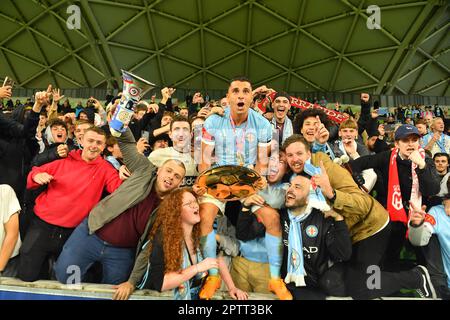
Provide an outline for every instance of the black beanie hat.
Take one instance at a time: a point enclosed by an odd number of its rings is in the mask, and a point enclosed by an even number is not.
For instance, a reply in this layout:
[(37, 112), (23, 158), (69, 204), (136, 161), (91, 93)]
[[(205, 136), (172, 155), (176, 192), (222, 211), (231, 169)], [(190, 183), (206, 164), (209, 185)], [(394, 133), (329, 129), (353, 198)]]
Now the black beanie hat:
[(277, 92), (273, 99), (274, 102), (276, 98), (281, 97), (286, 97), (290, 102), (291, 100), (291, 99), (290, 95), (285, 92)]

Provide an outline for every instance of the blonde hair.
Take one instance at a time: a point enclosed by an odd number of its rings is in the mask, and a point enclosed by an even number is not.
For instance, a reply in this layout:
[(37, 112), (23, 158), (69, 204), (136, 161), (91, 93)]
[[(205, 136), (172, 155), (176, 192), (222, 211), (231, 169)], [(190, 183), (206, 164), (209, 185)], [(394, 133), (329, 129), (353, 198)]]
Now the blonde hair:
[(348, 119), (341, 123), (339, 127), (339, 130), (347, 129), (348, 128), (358, 130), (358, 126), (356, 121), (351, 119)]

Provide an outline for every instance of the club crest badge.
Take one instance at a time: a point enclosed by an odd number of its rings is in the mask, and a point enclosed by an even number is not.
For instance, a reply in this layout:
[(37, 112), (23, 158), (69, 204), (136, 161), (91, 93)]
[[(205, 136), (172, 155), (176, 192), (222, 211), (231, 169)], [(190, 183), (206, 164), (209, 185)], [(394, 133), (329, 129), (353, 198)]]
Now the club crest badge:
[(292, 249), (292, 254), (291, 252), (292, 257), (291, 261), (292, 267), (295, 269), (293, 270), (297, 270), (297, 269), (299, 266), (300, 261), (298, 252), (294, 249)]
[(310, 225), (306, 227), (306, 233), (308, 237), (313, 238), (317, 236), (318, 234), (318, 228), (314, 225)]
[(250, 143), (254, 142), (255, 141), (255, 137), (252, 133), (248, 133), (246, 136), (246, 140)]

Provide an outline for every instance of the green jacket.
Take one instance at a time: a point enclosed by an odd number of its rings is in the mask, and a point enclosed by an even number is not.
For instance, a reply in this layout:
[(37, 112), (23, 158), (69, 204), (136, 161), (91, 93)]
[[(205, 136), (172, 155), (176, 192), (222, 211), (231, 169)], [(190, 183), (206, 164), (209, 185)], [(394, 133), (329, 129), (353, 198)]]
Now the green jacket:
[[(128, 209), (139, 203), (147, 197), (151, 191), (156, 178), (155, 174), (157, 169), (144, 155), (138, 153), (135, 140), (130, 130), (130, 128), (117, 139), (123, 156), (124, 163), (132, 174), (128, 179), (124, 181), (120, 187), (97, 204), (91, 211), (88, 218), (89, 233), (92, 234), (117, 217)], [(142, 277), (145, 271), (147, 264), (147, 257), (141, 251), (142, 245), (146, 242), (149, 230), (155, 219), (157, 207), (151, 215), (137, 247), (135, 264), (129, 281), (135, 285)]]

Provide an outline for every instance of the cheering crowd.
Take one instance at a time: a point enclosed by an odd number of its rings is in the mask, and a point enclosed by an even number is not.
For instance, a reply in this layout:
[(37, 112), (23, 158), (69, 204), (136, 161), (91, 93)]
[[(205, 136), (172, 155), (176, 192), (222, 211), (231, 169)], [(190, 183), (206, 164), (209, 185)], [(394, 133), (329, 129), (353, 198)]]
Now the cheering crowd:
[[(323, 110), (327, 102), (312, 101), (317, 107), (305, 109), (294, 107), (292, 96), (266, 87), (253, 88), (249, 78), (239, 77), (230, 81), (226, 97), (216, 102), (198, 92), (186, 98), (186, 107), (172, 103), (175, 88), (162, 88), (160, 101), (138, 102), (127, 130), (118, 137), (111, 135), (109, 125), (122, 96), (109, 96), (104, 104), (92, 96), (84, 106), (79, 102), (74, 109), (61, 93), (50, 85), (25, 103), (6, 103), (0, 115), (0, 275), (30, 282), (42, 279), (53, 279), (65, 284), (89, 282), (115, 285), (113, 299), (128, 299), (136, 288), (172, 292), (174, 299), (212, 299), (217, 290), (226, 290), (232, 299), (248, 300), (248, 292), (273, 293), (281, 300), (324, 299), (331, 296), (371, 299), (387, 296), (409, 296), (450, 299), (450, 211), (449, 176), (450, 144), (448, 110), (435, 106), (400, 107), (383, 117), (368, 93), (361, 93), (361, 109), (355, 113), (349, 108), (342, 111), (337, 103), (334, 111), (344, 116), (339, 121)], [(198, 183), (197, 177), (206, 170), (225, 165), (250, 168), (262, 176), (254, 185), (258, 192), (236, 201), (223, 201)], [(11, 99), (12, 87), (0, 87), (0, 99)]]

